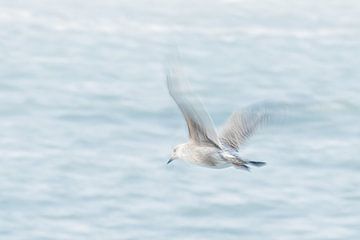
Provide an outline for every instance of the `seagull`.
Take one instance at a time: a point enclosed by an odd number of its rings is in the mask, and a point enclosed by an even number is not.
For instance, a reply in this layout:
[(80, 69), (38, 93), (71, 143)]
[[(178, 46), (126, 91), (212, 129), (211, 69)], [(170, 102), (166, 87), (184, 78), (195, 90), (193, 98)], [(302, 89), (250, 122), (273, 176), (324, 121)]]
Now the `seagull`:
[(265, 165), (265, 162), (257, 161), (249, 161), (244, 159), (240, 156), (239, 147), (244, 144), (249, 137), (253, 135), (256, 129), (260, 126), (268, 122), (270, 114), (262, 108), (249, 107), (244, 112), (233, 112), (218, 134), (215, 128), (212, 120), (199, 99), (194, 95), (186, 81), (180, 79), (177, 69), (170, 69), (167, 73), (167, 87), (170, 95), (173, 99), (180, 110), (187, 124), (189, 138), (188, 142), (180, 144), (174, 147), (170, 158), (167, 163), (168, 164), (175, 160), (180, 159), (192, 164), (199, 165), (205, 167), (219, 169), (229, 167), (233, 167), (249, 171), (251, 166), (261, 167)]

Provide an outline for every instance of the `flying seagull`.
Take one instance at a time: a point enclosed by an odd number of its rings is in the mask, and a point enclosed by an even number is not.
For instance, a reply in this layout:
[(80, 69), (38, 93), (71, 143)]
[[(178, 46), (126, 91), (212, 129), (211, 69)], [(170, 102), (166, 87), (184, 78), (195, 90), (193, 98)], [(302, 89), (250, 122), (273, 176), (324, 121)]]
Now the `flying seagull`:
[(246, 170), (250, 170), (250, 166), (262, 166), (266, 164), (265, 162), (253, 161), (249, 161), (242, 158), (239, 152), (239, 148), (254, 132), (257, 128), (265, 123), (269, 120), (270, 114), (263, 108), (248, 108), (248, 110), (241, 112), (234, 112), (229, 118), (218, 135), (211, 118), (203, 106), (200, 100), (195, 97), (191, 92), (190, 88), (186, 81), (179, 79), (179, 73), (177, 69), (169, 69), (167, 75), (167, 85), (169, 93), (179, 108), (186, 122), (188, 128), (189, 142), (177, 145), (173, 150), (172, 155), (167, 164), (177, 159), (180, 159), (193, 164), (211, 168), (220, 168), (233, 167)]

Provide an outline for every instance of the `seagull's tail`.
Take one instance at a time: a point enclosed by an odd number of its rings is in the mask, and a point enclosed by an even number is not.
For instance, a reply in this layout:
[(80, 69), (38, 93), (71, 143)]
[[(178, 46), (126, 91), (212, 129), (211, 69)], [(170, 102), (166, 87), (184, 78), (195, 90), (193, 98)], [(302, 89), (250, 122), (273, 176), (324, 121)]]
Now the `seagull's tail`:
[(247, 161), (241, 160), (241, 162), (234, 162), (232, 163), (234, 167), (248, 171), (250, 171), (250, 166), (254, 166), (259, 167), (266, 165), (266, 162), (256, 161)]
[[(266, 165), (266, 162), (258, 161), (250, 161), (242, 159), (239, 157), (235, 156), (235, 159), (233, 155), (231, 159), (230, 157), (230, 162), (231, 162), (234, 167), (245, 170), (250, 171), (250, 166), (260, 167)], [(229, 160), (229, 159), (225, 159), (228, 160)]]
[(247, 161), (246, 163), (253, 166), (260, 167), (266, 165), (266, 162), (256, 161)]

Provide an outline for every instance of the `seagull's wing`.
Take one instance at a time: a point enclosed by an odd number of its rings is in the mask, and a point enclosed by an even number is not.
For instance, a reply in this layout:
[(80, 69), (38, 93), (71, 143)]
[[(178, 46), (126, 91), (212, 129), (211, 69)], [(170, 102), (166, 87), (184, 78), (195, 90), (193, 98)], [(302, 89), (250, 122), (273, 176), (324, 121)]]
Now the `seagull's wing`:
[(272, 114), (266, 106), (253, 106), (248, 108), (241, 112), (234, 112), (229, 118), (223, 127), (219, 135), (220, 140), (224, 145), (236, 150), (238, 149), (240, 145), (244, 144), (248, 138), (252, 136), (258, 128), (266, 124), (271, 120)]
[(188, 129), (190, 139), (198, 144), (210, 144), (216, 147), (220, 148), (221, 144), (218, 137), (212, 121), (208, 113), (207, 113), (200, 100), (198, 99), (192, 94), (189, 86), (185, 80), (180, 80), (178, 71), (175, 69), (169, 69), (167, 75), (167, 84), (168, 90), (171, 96), (174, 100), (181, 111), (186, 121)]

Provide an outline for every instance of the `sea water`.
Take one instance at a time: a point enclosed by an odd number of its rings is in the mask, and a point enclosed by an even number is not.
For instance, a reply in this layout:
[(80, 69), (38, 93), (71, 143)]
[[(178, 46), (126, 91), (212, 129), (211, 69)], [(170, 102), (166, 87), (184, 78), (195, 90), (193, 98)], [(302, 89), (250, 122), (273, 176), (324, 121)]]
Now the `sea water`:
[[(360, 238), (360, 69), (360, 3), (356, 1), (284, 1), (278, 0), (242, 1), (226, 0), (212, 1), (118, 0), (9, 1), (1, 0), (0, 8), (0, 238), (5, 240), (38, 239), (114, 240), (123, 239), (207, 239), (287, 240), (298, 239), (339, 239), (356, 240)], [(165, 165), (174, 146), (187, 140), (187, 129), (181, 114), (167, 92), (165, 81), (165, 70), (171, 54), (179, 53), (184, 74), (219, 127), (232, 112), (262, 101), (272, 101), (286, 104), (289, 117), (280, 123), (266, 126), (239, 149), (244, 158), (256, 161), (266, 161), (267, 165), (248, 172), (233, 168), (215, 170), (188, 165), (180, 161)]]

